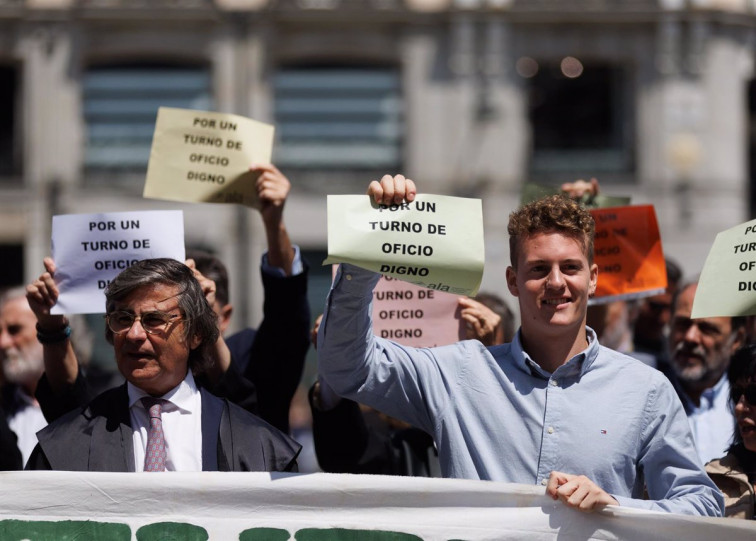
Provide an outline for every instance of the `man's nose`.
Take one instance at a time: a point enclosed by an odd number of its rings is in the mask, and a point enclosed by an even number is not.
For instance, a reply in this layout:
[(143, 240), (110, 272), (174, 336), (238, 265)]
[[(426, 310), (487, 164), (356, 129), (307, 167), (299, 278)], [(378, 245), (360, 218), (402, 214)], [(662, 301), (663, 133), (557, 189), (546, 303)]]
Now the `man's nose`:
[(564, 277), (561, 271), (558, 267), (552, 269), (547, 278), (547, 287), (558, 289), (564, 287)]
[(9, 332), (4, 328), (0, 328), (0, 349), (5, 349), (9, 348), (13, 346), (13, 341), (11, 336)]
[(687, 329), (684, 336), (684, 339), (689, 342), (699, 343), (700, 341), (701, 334), (699, 329), (695, 322), (692, 322)]
[(126, 335), (127, 338), (133, 340), (144, 340), (147, 338), (147, 334), (143, 327), (141, 323), (141, 319), (135, 319), (133, 323), (127, 332)]

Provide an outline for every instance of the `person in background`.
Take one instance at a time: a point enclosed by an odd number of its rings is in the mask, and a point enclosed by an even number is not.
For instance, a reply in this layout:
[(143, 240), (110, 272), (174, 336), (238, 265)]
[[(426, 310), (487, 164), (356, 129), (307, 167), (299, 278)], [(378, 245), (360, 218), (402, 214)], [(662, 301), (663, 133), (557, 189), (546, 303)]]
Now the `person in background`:
[(722, 456), (729, 445), (734, 428), (733, 417), (728, 404), (730, 388), (727, 378), (727, 370), (732, 354), (745, 342), (745, 319), (741, 317), (715, 317), (695, 319), (691, 317), (694, 297), (697, 289), (697, 281), (681, 286), (673, 303), (669, 340), (669, 357), (672, 370), (667, 375), (675, 386), (689, 420), (699, 456), (703, 463)]
[(22, 456), (23, 464), (27, 461), (37, 442), (36, 432), (47, 425), (43, 412), (35, 397), (37, 382), (44, 371), (43, 348), (37, 338), (36, 319), (25, 298), (26, 290), (22, 287), (16, 287), (6, 291), (0, 298), (0, 364), (5, 382), (2, 391), (2, 406), (5, 412), (7, 424), (17, 437), (17, 444)]
[(756, 519), (756, 345), (751, 344), (738, 349), (731, 359), (727, 374), (730, 390), (730, 403), (733, 409), (737, 427), (734, 434), (732, 443), (724, 457), (709, 462), (706, 466), (706, 471), (725, 496), (725, 516), (731, 518)]
[(642, 361), (667, 373), (671, 369), (668, 355), (667, 343), (670, 327), (673, 300), (677, 294), (682, 277), (682, 270), (671, 258), (665, 258), (665, 267), (667, 278), (667, 286), (664, 293), (641, 299), (633, 310), (632, 317), (632, 337), (633, 347), (630, 355), (635, 357)]

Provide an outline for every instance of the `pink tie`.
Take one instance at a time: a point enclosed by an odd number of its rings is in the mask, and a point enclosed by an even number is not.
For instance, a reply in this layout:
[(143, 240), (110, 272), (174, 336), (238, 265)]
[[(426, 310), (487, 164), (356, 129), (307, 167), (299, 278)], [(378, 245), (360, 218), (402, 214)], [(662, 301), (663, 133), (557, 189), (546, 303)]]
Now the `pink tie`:
[(142, 401), (146, 409), (148, 409), (150, 420), (144, 466), (144, 471), (148, 472), (161, 471), (165, 471), (166, 454), (164, 437), (162, 427), (161, 414), (163, 399), (159, 399), (150, 397), (143, 397)]

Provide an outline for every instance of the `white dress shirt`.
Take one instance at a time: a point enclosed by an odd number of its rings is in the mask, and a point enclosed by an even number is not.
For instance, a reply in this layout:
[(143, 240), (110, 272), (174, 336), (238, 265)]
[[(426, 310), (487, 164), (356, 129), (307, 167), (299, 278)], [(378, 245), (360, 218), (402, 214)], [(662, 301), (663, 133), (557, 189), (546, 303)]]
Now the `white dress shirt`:
[[(161, 417), (166, 449), (166, 471), (202, 471), (201, 395), (189, 370), (185, 379), (176, 387), (161, 397), (167, 401), (163, 404)], [(130, 383), (127, 383), (131, 423), (133, 430), (133, 441), (135, 465), (135, 472), (143, 472), (150, 421), (148, 412), (140, 399), (149, 395)]]
[(47, 422), (38, 403), (31, 397), (19, 388), (15, 388), (15, 400), (21, 406), (10, 415), (7, 420), (9, 427), (17, 435), (17, 445), (22, 455), (23, 464), (25, 465), (38, 442), (36, 434), (37, 432), (47, 426)]

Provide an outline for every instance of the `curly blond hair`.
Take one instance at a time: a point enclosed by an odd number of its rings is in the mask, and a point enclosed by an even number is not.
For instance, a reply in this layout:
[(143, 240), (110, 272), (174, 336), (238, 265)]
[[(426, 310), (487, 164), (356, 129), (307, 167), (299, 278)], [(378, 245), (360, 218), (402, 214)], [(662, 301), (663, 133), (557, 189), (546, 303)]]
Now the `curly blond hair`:
[(508, 229), (510, 248), (510, 256), (512, 267), (516, 269), (521, 241), (536, 234), (554, 232), (575, 238), (581, 245), (589, 263), (593, 264), (593, 250), (595, 231), (595, 224), (590, 212), (573, 200), (563, 195), (552, 195), (532, 202), (512, 212), (509, 217)]

